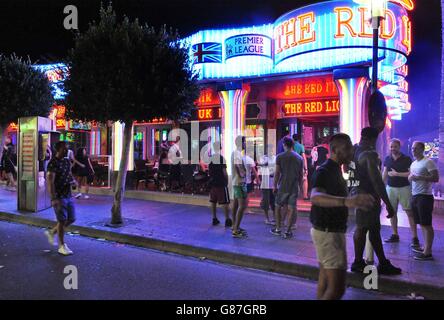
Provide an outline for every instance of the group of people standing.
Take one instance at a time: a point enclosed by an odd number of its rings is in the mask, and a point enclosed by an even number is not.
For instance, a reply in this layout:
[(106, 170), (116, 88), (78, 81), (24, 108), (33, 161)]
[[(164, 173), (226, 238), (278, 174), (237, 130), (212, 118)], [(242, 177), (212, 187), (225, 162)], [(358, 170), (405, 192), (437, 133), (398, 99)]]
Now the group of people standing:
[[(297, 135), (293, 138), (286, 134), (281, 140), (278, 149), (282, 148), (283, 152), (275, 155), (273, 144), (267, 145), (267, 153), (261, 156), (256, 167), (254, 160), (246, 154), (246, 137), (238, 136), (235, 141), (236, 148), (231, 156), (233, 199), (232, 213), (233, 219), (229, 218), (229, 211), (230, 197), (228, 187), (229, 183), (226, 162), (220, 152), (220, 142), (215, 142), (213, 146), (215, 152), (209, 160), (210, 198), (214, 226), (220, 223), (216, 215), (217, 203), (224, 208), (226, 227), (232, 227), (232, 237), (237, 238), (247, 237), (247, 231), (241, 228), (242, 219), (248, 204), (249, 195), (254, 189), (255, 181), (259, 184), (262, 192), (261, 207), (264, 211), (266, 224), (273, 226), (271, 233), (277, 236), (282, 236), (287, 239), (293, 236), (292, 230), (295, 224), (297, 217), (296, 201), (299, 195), (299, 190), (303, 190), (304, 198), (308, 199), (307, 162), (304, 149), (298, 140)], [(271, 208), (272, 214), (268, 213)]]
[[(318, 299), (339, 299), (344, 295), (347, 264), (347, 257), (345, 235), (349, 209), (356, 210), (356, 226), (353, 238), (355, 255), (351, 268), (352, 272), (363, 273), (367, 266), (375, 262), (363, 260), (367, 234), (370, 243), (378, 259), (377, 273), (384, 275), (398, 275), (403, 271), (394, 265), (386, 258), (381, 237), (380, 215), (381, 211), (381, 200), (385, 205), (388, 216), (392, 221), (393, 235), (384, 241), (391, 243), (399, 241), (397, 226), (397, 207), (400, 202), (409, 217), (412, 233), (411, 245), (415, 260), (433, 260), (432, 250), (433, 236), (432, 219), (433, 205), (432, 184), (438, 182), (439, 176), (435, 163), (424, 156), (425, 146), (423, 142), (416, 141), (411, 149), (415, 162), (400, 152), (401, 144), (396, 138), (391, 141), (391, 154), (385, 159), (383, 173), (380, 170), (382, 164), (376, 149), (378, 131), (373, 128), (364, 128), (361, 133), (361, 141), (353, 147), (349, 136), (342, 134), (333, 135), (330, 141), (331, 158), (320, 166), (315, 173), (311, 198), (312, 206), (310, 217), (312, 225), (311, 233), (320, 266), (318, 293)], [(423, 230), (425, 243), (424, 247), (420, 246), (416, 230), (418, 223)], [(342, 168), (348, 173), (348, 181), (344, 180)], [(387, 186), (383, 183), (387, 179)]]
[[(342, 133), (335, 134), (330, 139), (328, 146), (322, 145), (325, 158), (323, 162), (317, 164), (312, 180), (310, 221), (312, 225), (311, 234), (320, 266), (318, 289), (318, 299), (340, 299), (345, 291), (345, 280), (348, 267), (345, 236), (350, 209), (356, 212), (356, 227), (353, 237), (355, 258), (351, 266), (351, 272), (363, 273), (368, 265), (373, 265), (374, 261), (365, 260), (363, 254), (368, 240), (378, 259), (377, 272), (382, 275), (399, 275), (403, 271), (392, 264), (385, 254), (381, 234), (380, 216), (383, 202), (392, 225), (393, 234), (383, 241), (387, 243), (399, 242), (397, 211), (399, 203), (408, 216), (412, 237), (410, 245), (415, 260), (433, 260), (432, 249), (434, 234), (432, 223), (434, 200), (432, 192), (432, 184), (439, 181), (439, 173), (434, 162), (424, 156), (425, 144), (418, 141), (413, 144), (412, 149), (414, 160), (400, 152), (401, 142), (397, 139), (392, 140), (390, 146), (391, 152), (382, 163), (376, 149), (379, 132), (374, 128), (367, 127), (362, 130), (360, 143), (353, 145), (349, 136)], [(273, 156), (273, 145), (268, 145), (268, 154), (263, 155), (258, 162), (259, 172), (258, 177), (262, 192), (261, 206), (265, 214), (265, 223), (272, 225), (271, 234), (289, 239), (293, 236), (292, 230), (297, 218), (296, 205), (300, 189), (304, 194), (304, 198), (308, 197), (304, 190), (304, 185), (307, 178), (307, 159), (297, 150), (305, 151), (298, 144), (300, 140), (296, 135), (294, 140), (288, 135), (283, 137), (278, 146), (282, 151)], [(224, 207), (225, 227), (232, 227), (232, 237), (237, 238), (247, 237), (247, 231), (241, 228), (241, 222), (248, 203), (247, 175), (252, 175), (248, 168), (249, 163), (244, 152), (246, 148), (246, 137), (240, 136), (235, 140), (236, 148), (231, 157), (233, 197), (232, 220), (229, 214), (230, 197), (228, 189), (229, 179), (225, 160), (220, 153), (220, 146), (218, 142), (213, 145), (216, 152), (210, 160), (209, 171), (211, 188), (210, 199), (213, 217), (213, 225), (219, 224), (216, 214), (216, 207), (218, 203)], [(422, 228), (424, 239), (424, 246), (420, 245), (417, 230), (418, 223)]]

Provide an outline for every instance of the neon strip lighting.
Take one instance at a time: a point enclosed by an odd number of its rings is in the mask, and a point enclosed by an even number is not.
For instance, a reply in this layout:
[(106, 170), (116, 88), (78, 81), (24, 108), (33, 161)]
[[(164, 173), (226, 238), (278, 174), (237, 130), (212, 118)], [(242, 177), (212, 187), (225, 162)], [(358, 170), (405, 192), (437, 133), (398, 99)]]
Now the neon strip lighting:
[[(119, 171), (120, 164), (123, 145), (123, 133), (124, 127), (121, 122), (114, 122), (112, 129), (113, 134), (112, 135), (112, 143), (113, 167), (113, 171)], [(134, 129), (133, 128), (131, 135), (130, 147), (130, 151), (128, 157), (128, 163), (127, 170), (131, 171), (134, 170), (134, 140), (133, 133)]]
[(222, 153), (227, 162), (227, 168), (229, 175), (232, 172), (231, 161), (230, 162), (232, 152), (236, 149), (235, 142), (236, 137), (244, 133), (245, 129), (245, 125), (246, 103), (248, 95), (248, 91), (243, 89), (239, 89), (237, 90), (220, 91), (219, 94), (221, 99), (222, 115), (222, 149), (223, 147)]
[(337, 80), (339, 86), (341, 106), (340, 107), (340, 131), (349, 135), (353, 143), (358, 143), (360, 139), (360, 135), (365, 117), (362, 106), (363, 102), (363, 97), (366, 86), (368, 82), (367, 78), (362, 77), (360, 78), (354, 78)]

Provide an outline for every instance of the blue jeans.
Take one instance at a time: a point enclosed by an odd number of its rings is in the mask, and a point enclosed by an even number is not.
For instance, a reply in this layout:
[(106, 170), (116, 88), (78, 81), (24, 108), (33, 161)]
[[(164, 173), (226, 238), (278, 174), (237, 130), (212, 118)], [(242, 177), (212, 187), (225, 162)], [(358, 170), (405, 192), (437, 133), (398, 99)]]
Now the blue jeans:
[(63, 199), (59, 199), (60, 203), (59, 205), (53, 207), (54, 209), (57, 221), (63, 223), (67, 221), (71, 223), (75, 222), (75, 209), (74, 204), (72, 200), (72, 198), (61, 198)]

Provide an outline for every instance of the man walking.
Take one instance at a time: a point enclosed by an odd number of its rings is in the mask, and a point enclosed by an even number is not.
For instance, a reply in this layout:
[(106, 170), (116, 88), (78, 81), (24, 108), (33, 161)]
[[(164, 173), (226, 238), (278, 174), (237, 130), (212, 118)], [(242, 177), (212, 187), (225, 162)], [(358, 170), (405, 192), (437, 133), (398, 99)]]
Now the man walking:
[(432, 191), (432, 184), (439, 182), (439, 172), (434, 162), (424, 156), (425, 144), (422, 142), (417, 141), (413, 143), (412, 152), (415, 159), (410, 168), (410, 175), (408, 179), (412, 184), (412, 208), (414, 219), (416, 224), (420, 224), (424, 238), (424, 248), (419, 247), (411, 249), (417, 254), (414, 257), (415, 260), (433, 260), (432, 251), (432, 246), (434, 238), (434, 231), (432, 225), (432, 216), (434, 205), (434, 199)]
[(274, 192), (276, 195), (276, 210), (275, 214), (276, 222), (276, 227), (270, 230), (272, 234), (278, 236), (282, 236), (281, 225), (282, 218), (281, 213), (281, 208), (288, 205), (289, 214), (288, 218), (287, 229), (283, 237), (287, 239), (293, 236), (292, 231), (291, 233), (292, 226), (296, 221), (297, 216), (296, 209), (296, 205), (299, 187), (301, 183), (303, 175), (303, 161), (302, 157), (293, 151), (294, 142), (292, 138), (286, 136), (283, 141), (285, 152), (279, 154), (276, 158), (276, 162), (274, 186)]
[(342, 175), (341, 166), (350, 162), (353, 155), (353, 148), (349, 135), (339, 133), (333, 136), (330, 141), (331, 157), (318, 168), (313, 177), (313, 187), (311, 195), (312, 206), (310, 216), (310, 220), (312, 224), (311, 235), (315, 246), (320, 268), (317, 294), (317, 298), (323, 300), (340, 299), (345, 292), (346, 284), (347, 257), (345, 233), (347, 228), (348, 208), (359, 208), (366, 211), (373, 206), (374, 200), (372, 196), (367, 194), (361, 194), (349, 197), (347, 195), (347, 185)]
[(242, 153), (246, 147), (246, 140), (244, 136), (238, 136), (235, 140), (236, 150), (234, 150), (231, 157), (232, 173), (233, 197), (233, 225), (232, 236), (235, 238), (243, 238), (247, 236), (246, 230), (239, 228), (247, 205), (248, 192), (247, 194), (246, 175), (246, 167), (244, 162)]
[(395, 243), (399, 241), (397, 212), (399, 203), (408, 216), (410, 228), (413, 236), (411, 246), (414, 247), (419, 247), (419, 243), (417, 235), (417, 228), (411, 210), (411, 188), (408, 177), (410, 173), (410, 166), (412, 162), (411, 158), (400, 152), (401, 146), (400, 140), (396, 139), (392, 139), (390, 145), (390, 150), (391, 154), (387, 156), (384, 162), (383, 178), (387, 185), (386, 190), (390, 201), (395, 211), (395, 215), (391, 219), (391, 223), (393, 234), (388, 238), (383, 241), (389, 243)]
[(56, 155), (49, 161), (47, 169), (47, 184), (49, 193), (51, 197), (51, 204), (54, 209), (57, 220), (57, 224), (53, 229), (44, 231), (50, 244), (54, 246), (54, 238), (55, 234), (58, 234), (59, 246), (58, 252), (63, 255), (69, 255), (73, 254), (64, 241), (64, 237), (65, 229), (75, 221), (75, 209), (71, 194), (71, 186), (77, 184), (71, 173), (71, 162), (66, 158), (67, 152), (67, 147), (65, 141), (60, 141), (55, 144)]
[(225, 227), (232, 227), (232, 221), (229, 217), (229, 205), (230, 201), (228, 187), (228, 174), (227, 174), (225, 158), (221, 155), (220, 150), (220, 141), (213, 142), (213, 146), (215, 153), (211, 156), (208, 168), (209, 175), (210, 193), (210, 197), (211, 209), (213, 217), (212, 223), (214, 227), (221, 222), (217, 219), (216, 211), (218, 204), (222, 206), (225, 214)]
[(350, 185), (352, 194), (359, 194), (363, 193), (372, 195), (376, 200), (374, 205), (368, 213), (358, 208), (356, 211), (356, 227), (354, 235), (355, 257), (351, 270), (354, 272), (362, 273), (366, 265), (363, 256), (366, 243), (366, 234), (369, 233), (369, 240), (379, 260), (378, 270), (379, 274), (392, 275), (397, 275), (401, 273), (401, 269), (392, 265), (385, 255), (380, 234), (381, 226), (380, 222), (381, 204), (381, 199), (385, 203), (388, 214), (387, 218), (393, 217), (395, 213), (387, 194), (380, 170), (381, 161), (376, 150), (376, 144), (379, 133), (376, 128), (366, 127), (361, 131), (361, 140), (359, 144), (355, 146), (353, 160), (350, 164)]

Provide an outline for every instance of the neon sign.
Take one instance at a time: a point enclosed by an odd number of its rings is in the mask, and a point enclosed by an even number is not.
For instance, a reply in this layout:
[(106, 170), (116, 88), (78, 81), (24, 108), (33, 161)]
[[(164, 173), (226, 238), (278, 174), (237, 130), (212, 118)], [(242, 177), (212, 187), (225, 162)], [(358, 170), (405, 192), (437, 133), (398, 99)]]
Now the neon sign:
[(19, 130), (18, 129), (18, 127), (16, 123), (12, 122), (13, 123), (10, 123), (6, 130), (7, 132), (11, 132)]
[(335, 115), (339, 114), (340, 108), (340, 104), (339, 100), (323, 100), (311, 101), (291, 102), (285, 103), (283, 106), (282, 111), (285, 117), (303, 116), (312, 115)]
[[(314, 4), (286, 13), (271, 24), (233, 29), (208, 30), (198, 32), (182, 40), (191, 45), (190, 55), (194, 60), (193, 68), (200, 80), (245, 78), (287, 73), (318, 71), (330, 71), (338, 67), (368, 65), (372, 58), (372, 29), (368, 21), (371, 15), (368, 7), (350, 0), (338, 0)], [(411, 49), (411, 26), (407, 10), (413, 6), (413, 2), (400, 0), (388, 3), (386, 18), (382, 24), (379, 37), (380, 79), (389, 82), (396, 81), (393, 71), (405, 65)], [(195, 56), (199, 51), (197, 45), (203, 43), (221, 44), (221, 51), (214, 49), (217, 63), (209, 63), (213, 57), (208, 56), (208, 63), (202, 60), (196, 60)], [(267, 41), (271, 37), (271, 59), (266, 50), (269, 46)], [(263, 44), (262, 50), (257, 46)]]
[(288, 99), (288, 98), (299, 99), (313, 98), (328, 97), (337, 97), (339, 94), (336, 85), (333, 80), (332, 76), (322, 76), (320, 77), (295, 79), (291, 80), (285, 82), (283, 90), (283, 98)]
[(242, 56), (262, 56), (270, 58), (272, 57), (272, 39), (266, 36), (257, 34), (245, 34), (227, 38), (225, 41), (226, 53), (226, 59)]
[(220, 100), (218, 95), (216, 91), (211, 88), (205, 88), (200, 91), (200, 95), (196, 103), (199, 106), (218, 105), (220, 104)]
[(51, 110), (49, 118), (53, 120), (55, 120), (57, 129), (66, 129), (66, 121), (65, 117), (66, 111), (66, 107), (62, 105), (54, 105)]
[[(288, 59), (293, 63), (298, 62), (293, 57), (299, 56), (299, 60), (306, 60), (301, 57), (308, 54), (313, 59), (307, 59), (311, 65), (316, 62), (319, 67), (318, 58), (315, 53), (326, 56), (323, 51), (329, 52), (330, 66), (340, 66), (349, 63), (357, 63), (371, 60), (370, 51), (363, 49), (372, 47), (372, 28), (367, 22), (371, 17), (369, 10), (364, 6), (357, 5), (350, 1), (332, 1), (327, 3), (314, 4), (303, 8), (294, 10), (280, 17), (275, 23), (275, 49), (274, 56), (275, 64), (278, 65)], [(380, 47), (386, 49), (379, 52), (380, 57), (387, 56), (385, 60), (397, 57), (406, 62), (405, 56), (409, 55), (409, 46), (406, 39), (408, 33), (406, 23), (402, 21), (401, 16), (408, 20), (407, 11), (397, 4), (390, 4), (386, 12), (386, 18), (382, 25), (380, 33)], [(299, 22), (301, 17), (305, 18), (304, 22)], [(398, 68), (403, 64), (398, 63)], [(343, 52), (347, 47), (347, 53)], [(311, 19), (306, 19), (307, 15)]]
[(222, 118), (222, 111), (220, 107), (215, 107), (211, 108), (200, 108), (193, 110), (192, 118), (200, 121), (209, 120), (218, 120)]

